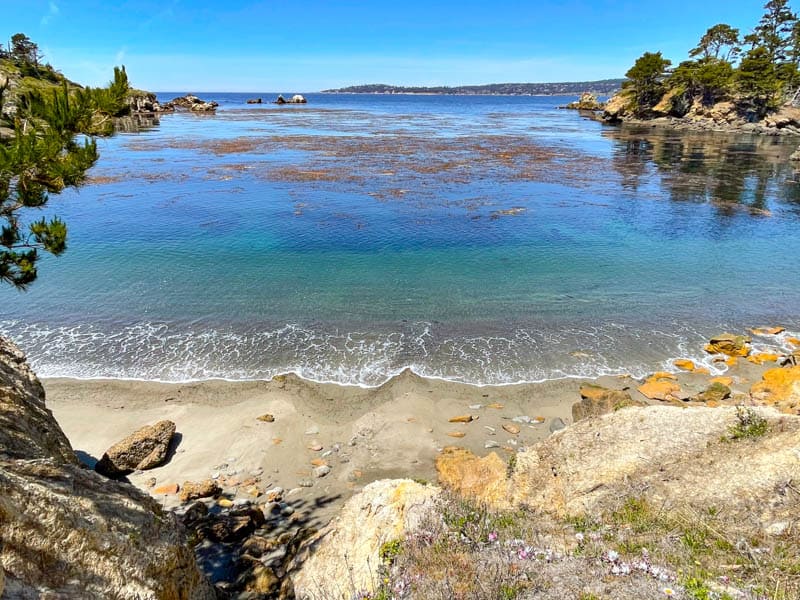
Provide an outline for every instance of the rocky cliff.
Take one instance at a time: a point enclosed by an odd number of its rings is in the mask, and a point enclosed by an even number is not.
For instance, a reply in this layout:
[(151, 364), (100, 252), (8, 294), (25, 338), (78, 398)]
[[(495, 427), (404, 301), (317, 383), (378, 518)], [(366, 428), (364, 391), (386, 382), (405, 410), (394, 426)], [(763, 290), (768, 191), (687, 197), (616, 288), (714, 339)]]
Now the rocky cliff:
[(19, 349), (0, 337), (0, 591), (3, 599), (84, 598), (127, 600), (210, 600), (215, 597), (212, 589), (199, 572), (191, 548), (187, 545), (184, 533), (173, 516), (162, 512), (156, 502), (129, 484), (109, 480), (79, 464), (67, 439), (45, 405), (44, 391)]

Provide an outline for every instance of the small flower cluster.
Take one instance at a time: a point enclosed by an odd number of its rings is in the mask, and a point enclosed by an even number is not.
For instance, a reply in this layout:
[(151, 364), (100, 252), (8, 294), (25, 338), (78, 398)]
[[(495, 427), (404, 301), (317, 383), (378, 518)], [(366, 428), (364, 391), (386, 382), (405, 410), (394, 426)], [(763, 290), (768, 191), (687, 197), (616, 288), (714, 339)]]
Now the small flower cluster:
[(665, 582), (674, 580), (675, 576), (666, 568), (651, 563), (648, 551), (643, 549), (641, 558), (634, 559), (630, 562), (622, 561), (619, 553), (613, 550), (609, 550), (603, 555), (602, 559), (611, 565), (610, 574), (620, 576), (625, 576), (629, 575), (634, 571), (640, 572), (648, 575), (660, 581)]
[(514, 539), (506, 542), (507, 548), (520, 560), (532, 560), (550, 563), (563, 557), (550, 548), (536, 548), (527, 544), (524, 540), (518, 539)]

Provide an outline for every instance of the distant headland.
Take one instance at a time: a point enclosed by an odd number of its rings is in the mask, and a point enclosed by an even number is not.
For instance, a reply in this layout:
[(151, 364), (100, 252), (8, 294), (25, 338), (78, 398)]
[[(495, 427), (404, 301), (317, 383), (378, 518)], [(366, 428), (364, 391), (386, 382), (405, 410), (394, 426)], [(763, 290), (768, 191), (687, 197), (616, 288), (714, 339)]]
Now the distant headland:
[(584, 92), (591, 92), (597, 95), (611, 95), (621, 88), (623, 79), (608, 79), (604, 80), (576, 82), (522, 83), (496, 83), (480, 85), (456, 86), (415, 86), (411, 87), (382, 84), (370, 84), (358, 85), (334, 89), (323, 90), (322, 93), (379, 94), (427, 94), (450, 95), (538, 95), (551, 96), (580, 94)]

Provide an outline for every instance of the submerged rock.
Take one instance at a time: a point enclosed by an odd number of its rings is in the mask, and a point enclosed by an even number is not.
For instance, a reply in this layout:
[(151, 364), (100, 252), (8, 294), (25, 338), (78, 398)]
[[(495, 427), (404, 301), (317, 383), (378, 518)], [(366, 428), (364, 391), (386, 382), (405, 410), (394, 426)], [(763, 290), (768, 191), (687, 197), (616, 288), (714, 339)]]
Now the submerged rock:
[(106, 451), (96, 465), (94, 470), (109, 477), (116, 477), (128, 474), (136, 470), (147, 470), (160, 465), (165, 462), (176, 428), (175, 422), (163, 420), (155, 424), (143, 427), (114, 445)]

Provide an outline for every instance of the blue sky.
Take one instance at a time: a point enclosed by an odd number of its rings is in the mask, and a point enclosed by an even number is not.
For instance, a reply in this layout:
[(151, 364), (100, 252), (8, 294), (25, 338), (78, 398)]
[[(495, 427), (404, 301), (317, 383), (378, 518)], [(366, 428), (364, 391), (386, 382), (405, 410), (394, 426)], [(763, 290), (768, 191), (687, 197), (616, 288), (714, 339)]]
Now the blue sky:
[(748, 31), (761, 16), (763, 1), (722, 0), (658, 2), (583, 0), (523, 2), (409, 0), (388, 2), (300, 0), (245, 1), (241, 0), (134, 0), (0, 0), (0, 40), (22, 31), (38, 43), (47, 60), (72, 79), (95, 86), (109, 81), (114, 64), (125, 64), (134, 86), (155, 91), (201, 91), (305, 92), (360, 83), (389, 83), (403, 85), (449, 85), (505, 82), (575, 81), (620, 77), (643, 51), (661, 51), (675, 62), (680, 61), (708, 27), (722, 21)]

